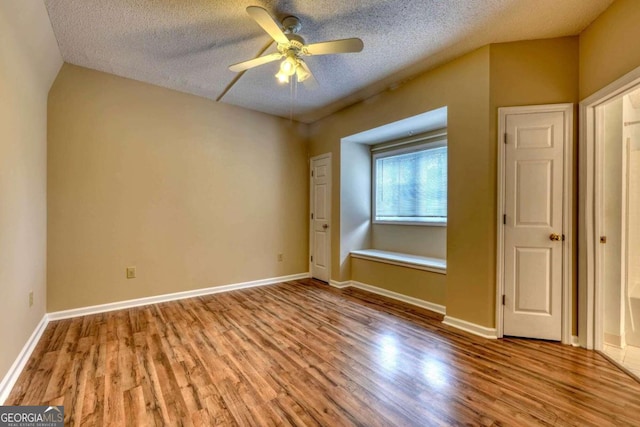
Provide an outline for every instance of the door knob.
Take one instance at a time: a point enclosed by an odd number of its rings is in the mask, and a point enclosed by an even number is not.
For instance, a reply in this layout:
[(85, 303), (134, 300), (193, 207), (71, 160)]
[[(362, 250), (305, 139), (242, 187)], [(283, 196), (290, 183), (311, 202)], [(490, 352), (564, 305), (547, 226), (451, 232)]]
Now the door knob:
[(329, 225), (325, 223), (325, 224), (322, 225), (322, 228), (326, 230), (327, 229), (329, 228)]
[(560, 239), (560, 235), (555, 233), (551, 233), (549, 237), (550, 240), (553, 241), (559, 241)]

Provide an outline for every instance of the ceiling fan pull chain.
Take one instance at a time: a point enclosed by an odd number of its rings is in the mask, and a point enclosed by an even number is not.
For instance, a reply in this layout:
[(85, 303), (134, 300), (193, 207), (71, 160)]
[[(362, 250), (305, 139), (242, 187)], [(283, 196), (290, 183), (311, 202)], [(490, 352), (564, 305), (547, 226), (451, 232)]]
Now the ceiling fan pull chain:
[(293, 120), (294, 100), (294, 90), (295, 92), (294, 85), (296, 84), (297, 80), (295, 77), (290, 80), (290, 122), (294, 121)]

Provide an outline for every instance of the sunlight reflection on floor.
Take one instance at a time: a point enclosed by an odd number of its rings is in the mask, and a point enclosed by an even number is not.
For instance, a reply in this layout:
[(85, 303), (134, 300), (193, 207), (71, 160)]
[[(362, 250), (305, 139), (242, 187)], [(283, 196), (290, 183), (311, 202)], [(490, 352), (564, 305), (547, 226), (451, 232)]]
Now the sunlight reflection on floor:
[(422, 361), (422, 371), (424, 378), (428, 381), (430, 385), (437, 389), (442, 389), (448, 386), (448, 381), (447, 374), (449, 373), (447, 367), (443, 363), (438, 360), (427, 355)]
[(398, 346), (398, 340), (394, 335), (390, 334), (384, 334), (380, 339), (380, 350), (378, 354), (378, 363), (386, 369), (389, 370), (395, 370), (397, 367), (397, 360), (399, 351)]

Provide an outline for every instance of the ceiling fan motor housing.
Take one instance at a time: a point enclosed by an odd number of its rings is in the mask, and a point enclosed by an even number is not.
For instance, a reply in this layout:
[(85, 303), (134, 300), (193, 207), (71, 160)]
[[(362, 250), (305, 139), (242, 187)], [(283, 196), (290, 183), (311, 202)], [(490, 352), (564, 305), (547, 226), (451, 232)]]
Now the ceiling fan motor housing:
[(285, 34), (294, 34), (298, 32), (301, 28), (302, 26), (300, 21), (299, 18), (290, 15), (286, 17), (282, 20), (282, 24)]
[(286, 34), (287, 38), (288, 38), (290, 43), (289, 43), (291, 47), (297, 49), (295, 50), (299, 50), (304, 46), (305, 42), (304, 39), (300, 36), (296, 34)]

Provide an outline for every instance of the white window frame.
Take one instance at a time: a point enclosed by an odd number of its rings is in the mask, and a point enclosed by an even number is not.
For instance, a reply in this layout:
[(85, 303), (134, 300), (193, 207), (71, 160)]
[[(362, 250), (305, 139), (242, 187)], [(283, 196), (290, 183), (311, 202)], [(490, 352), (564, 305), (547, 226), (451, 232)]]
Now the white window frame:
[[(371, 219), (373, 224), (402, 225), (434, 226), (447, 227), (448, 216), (444, 221), (408, 221), (376, 220), (376, 191), (377, 185), (376, 178), (377, 174), (376, 167), (376, 161), (380, 158), (390, 157), (403, 154), (439, 148), (448, 146), (446, 136), (436, 140), (409, 146), (391, 149), (394, 145), (383, 147), (376, 150), (376, 146), (372, 148), (372, 163), (371, 170), (372, 176), (371, 180), (372, 184), (371, 188), (372, 194), (372, 204)], [(448, 192), (448, 179), (447, 181), (447, 194)], [(447, 198), (447, 210), (448, 208), (448, 196)], [(448, 149), (447, 156), (448, 158)]]

